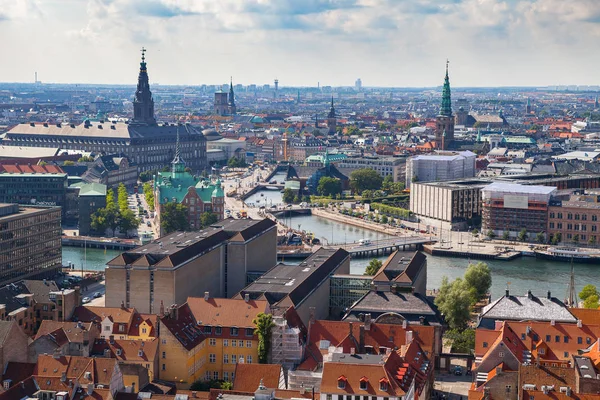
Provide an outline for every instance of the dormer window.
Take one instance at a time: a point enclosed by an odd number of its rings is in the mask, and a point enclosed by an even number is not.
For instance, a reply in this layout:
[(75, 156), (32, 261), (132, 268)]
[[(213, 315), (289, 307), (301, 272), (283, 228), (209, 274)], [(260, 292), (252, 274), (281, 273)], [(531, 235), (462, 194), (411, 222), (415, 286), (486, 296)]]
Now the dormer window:
[(359, 384), (360, 390), (367, 390), (368, 384), (368, 378), (364, 376), (360, 379)]
[(338, 378), (338, 389), (344, 389), (346, 388), (347, 378), (343, 375)]
[(381, 392), (387, 392), (388, 388), (388, 383), (389, 383), (387, 379), (386, 378), (382, 378), (379, 382), (380, 388), (379, 386)]

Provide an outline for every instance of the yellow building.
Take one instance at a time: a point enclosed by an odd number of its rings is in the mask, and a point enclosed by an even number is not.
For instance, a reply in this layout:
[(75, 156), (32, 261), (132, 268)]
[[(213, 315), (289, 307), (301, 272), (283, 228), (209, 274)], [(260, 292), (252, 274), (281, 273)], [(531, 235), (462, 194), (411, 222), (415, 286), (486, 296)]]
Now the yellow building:
[(253, 300), (210, 298), (207, 293), (204, 298), (188, 298), (186, 304), (169, 308), (160, 320), (159, 339), (159, 376), (161, 380), (173, 381), (185, 388), (198, 379), (202, 380), (219, 379), (233, 381), (236, 363), (258, 363), (258, 339), (254, 332), (253, 320), (260, 313), (269, 313), (268, 301), (261, 300)]

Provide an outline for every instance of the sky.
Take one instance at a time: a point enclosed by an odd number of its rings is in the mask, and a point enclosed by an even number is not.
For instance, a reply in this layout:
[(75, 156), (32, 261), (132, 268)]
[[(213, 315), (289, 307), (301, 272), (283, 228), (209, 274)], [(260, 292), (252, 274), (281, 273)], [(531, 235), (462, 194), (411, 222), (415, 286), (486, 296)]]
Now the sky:
[(443, 79), (446, 59), (450, 60), (450, 76), (453, 87), (538, 86), (565, 84), (600, 85), (600, 0), (0, 0), (0, 82), (32, 82), (35, 70), (42, 82), (69, 83), (136, 84), (141, 46), (146, 48), (150, 83), (194, 85), (226, 83), (232, 75), (235, 84), (272, 84), (277, 77), (281, 86), (352, 86), (357, 78), (361, 78), (364, 86), (407, 87), (440, 86)]

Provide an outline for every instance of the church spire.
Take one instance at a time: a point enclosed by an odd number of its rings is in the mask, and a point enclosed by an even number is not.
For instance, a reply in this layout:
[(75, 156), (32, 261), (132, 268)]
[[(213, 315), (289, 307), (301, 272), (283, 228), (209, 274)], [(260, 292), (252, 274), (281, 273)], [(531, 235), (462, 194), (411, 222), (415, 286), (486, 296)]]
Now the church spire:
[(181, 157), (180, 144), (179, 129), (178, 127), (176, 135), (176, 141), (175, 154), (174, 158), (172, 162), (172, 178), (176, 178), (180, 176), (177, 176), (185, 171), (185, 163)]
[(145, 59), (146, 48), (142, 47), (141, 52), (142, 53), (138, 78), (138, 82), (133, 103), (134, 110), (133, 123), (144, 124), (155, 124), (156, 122), (154, 115), (154, 103), (150, 89), (147, 71), (147, 65)]
[(331, 107), (328, 116), (328, 118), (335, 118), (335, 112), (333, 96), (331, 98)]
[(442, 95), (442, 101), (440, 111), (440, 115), (445, 116), (452, 116), (451, 99), (451, 91), (450, 86), (448, 68), (449, 62), (447, 59), (446, 64), (446, 71), (443, 88)]

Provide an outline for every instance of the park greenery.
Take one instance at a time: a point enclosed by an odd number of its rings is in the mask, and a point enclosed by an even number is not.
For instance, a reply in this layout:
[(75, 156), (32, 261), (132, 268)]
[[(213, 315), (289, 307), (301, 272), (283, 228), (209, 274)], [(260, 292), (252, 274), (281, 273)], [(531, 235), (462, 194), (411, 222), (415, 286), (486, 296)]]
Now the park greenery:
[(143, 192), (145, 197), (146, 203), (147, 203), (150, 210), (150, 211), (154, 211), (155, 208), (154, 203), (155, 199), (154, 195), (154, 191), (152, 182), (145, 182), (143, 185)]
[(189, 230), (189, 222), (187, 216), (187, 207), (180, 203), (172, 202), (168, 202), (161, 206), (160, 215), (160, 222), (162, 230), (166, 234), (176, 231), (182, 231)]
[(227, 381), (223, 380), (216, 380), (212, 379), (207, 381), (201, 378), (191, 384), (190, 390), (195, 391), (199, 391), (208, 392), (212, 389), (232, 390), (233, 386), (232, 382)]
[(230, 168), (242, 168), (247, 166), (248, 165), (243, 157), (239, 157), (233, 156), (228, 160), (227, 165)]
[(583, 301), (583, 307), (590, 309), (598, 309), (600, 306), (600, 294), (595, 286), (591, 284), (588, 284), (584, 286), (579, 294), (579, 298)]
[(91, 217), (91, 228), (102, 234), (109, 228), (112, 232), (115, 237), (117, 228), (122, 233), (127, 234), (127, 232), (135, 228), (139, 225), (139, 221), (134, 212), (128, 207), (127, 200), (127, 190), (121, 182), (117, 189), (117, 195), (116, 199), (114, 189), (107, 190), (106, 206), (95, 211)]
[(382, 261), (377, 259), (372, 259), (366, 268), (364, 275), (373, 276), (374, 276), (381, 267), (382, 265)]
[(340, 179), (324, 176), (320, 178), (318, 183), (317, 190), (318, 193), (323, 196), (334, 196), (340, 194), (342, 190), (341, 181)]
[(372, 210), (376, 210), (380, 213), (388, 216), (403, 219), (408, 219), (411, 214), (410, 210), (404, 209), (405, 208), (396, 207), (378, 203), (371, 203), (370, 207)]
[(350, 186), (353, 191), (359, 194), (362, 194), (364, 190), (377, 190), (381, 189), (383, 183), (383, 179), (375, 170), (368, 168), (358, 169), (352, 172), (350, 176)]

